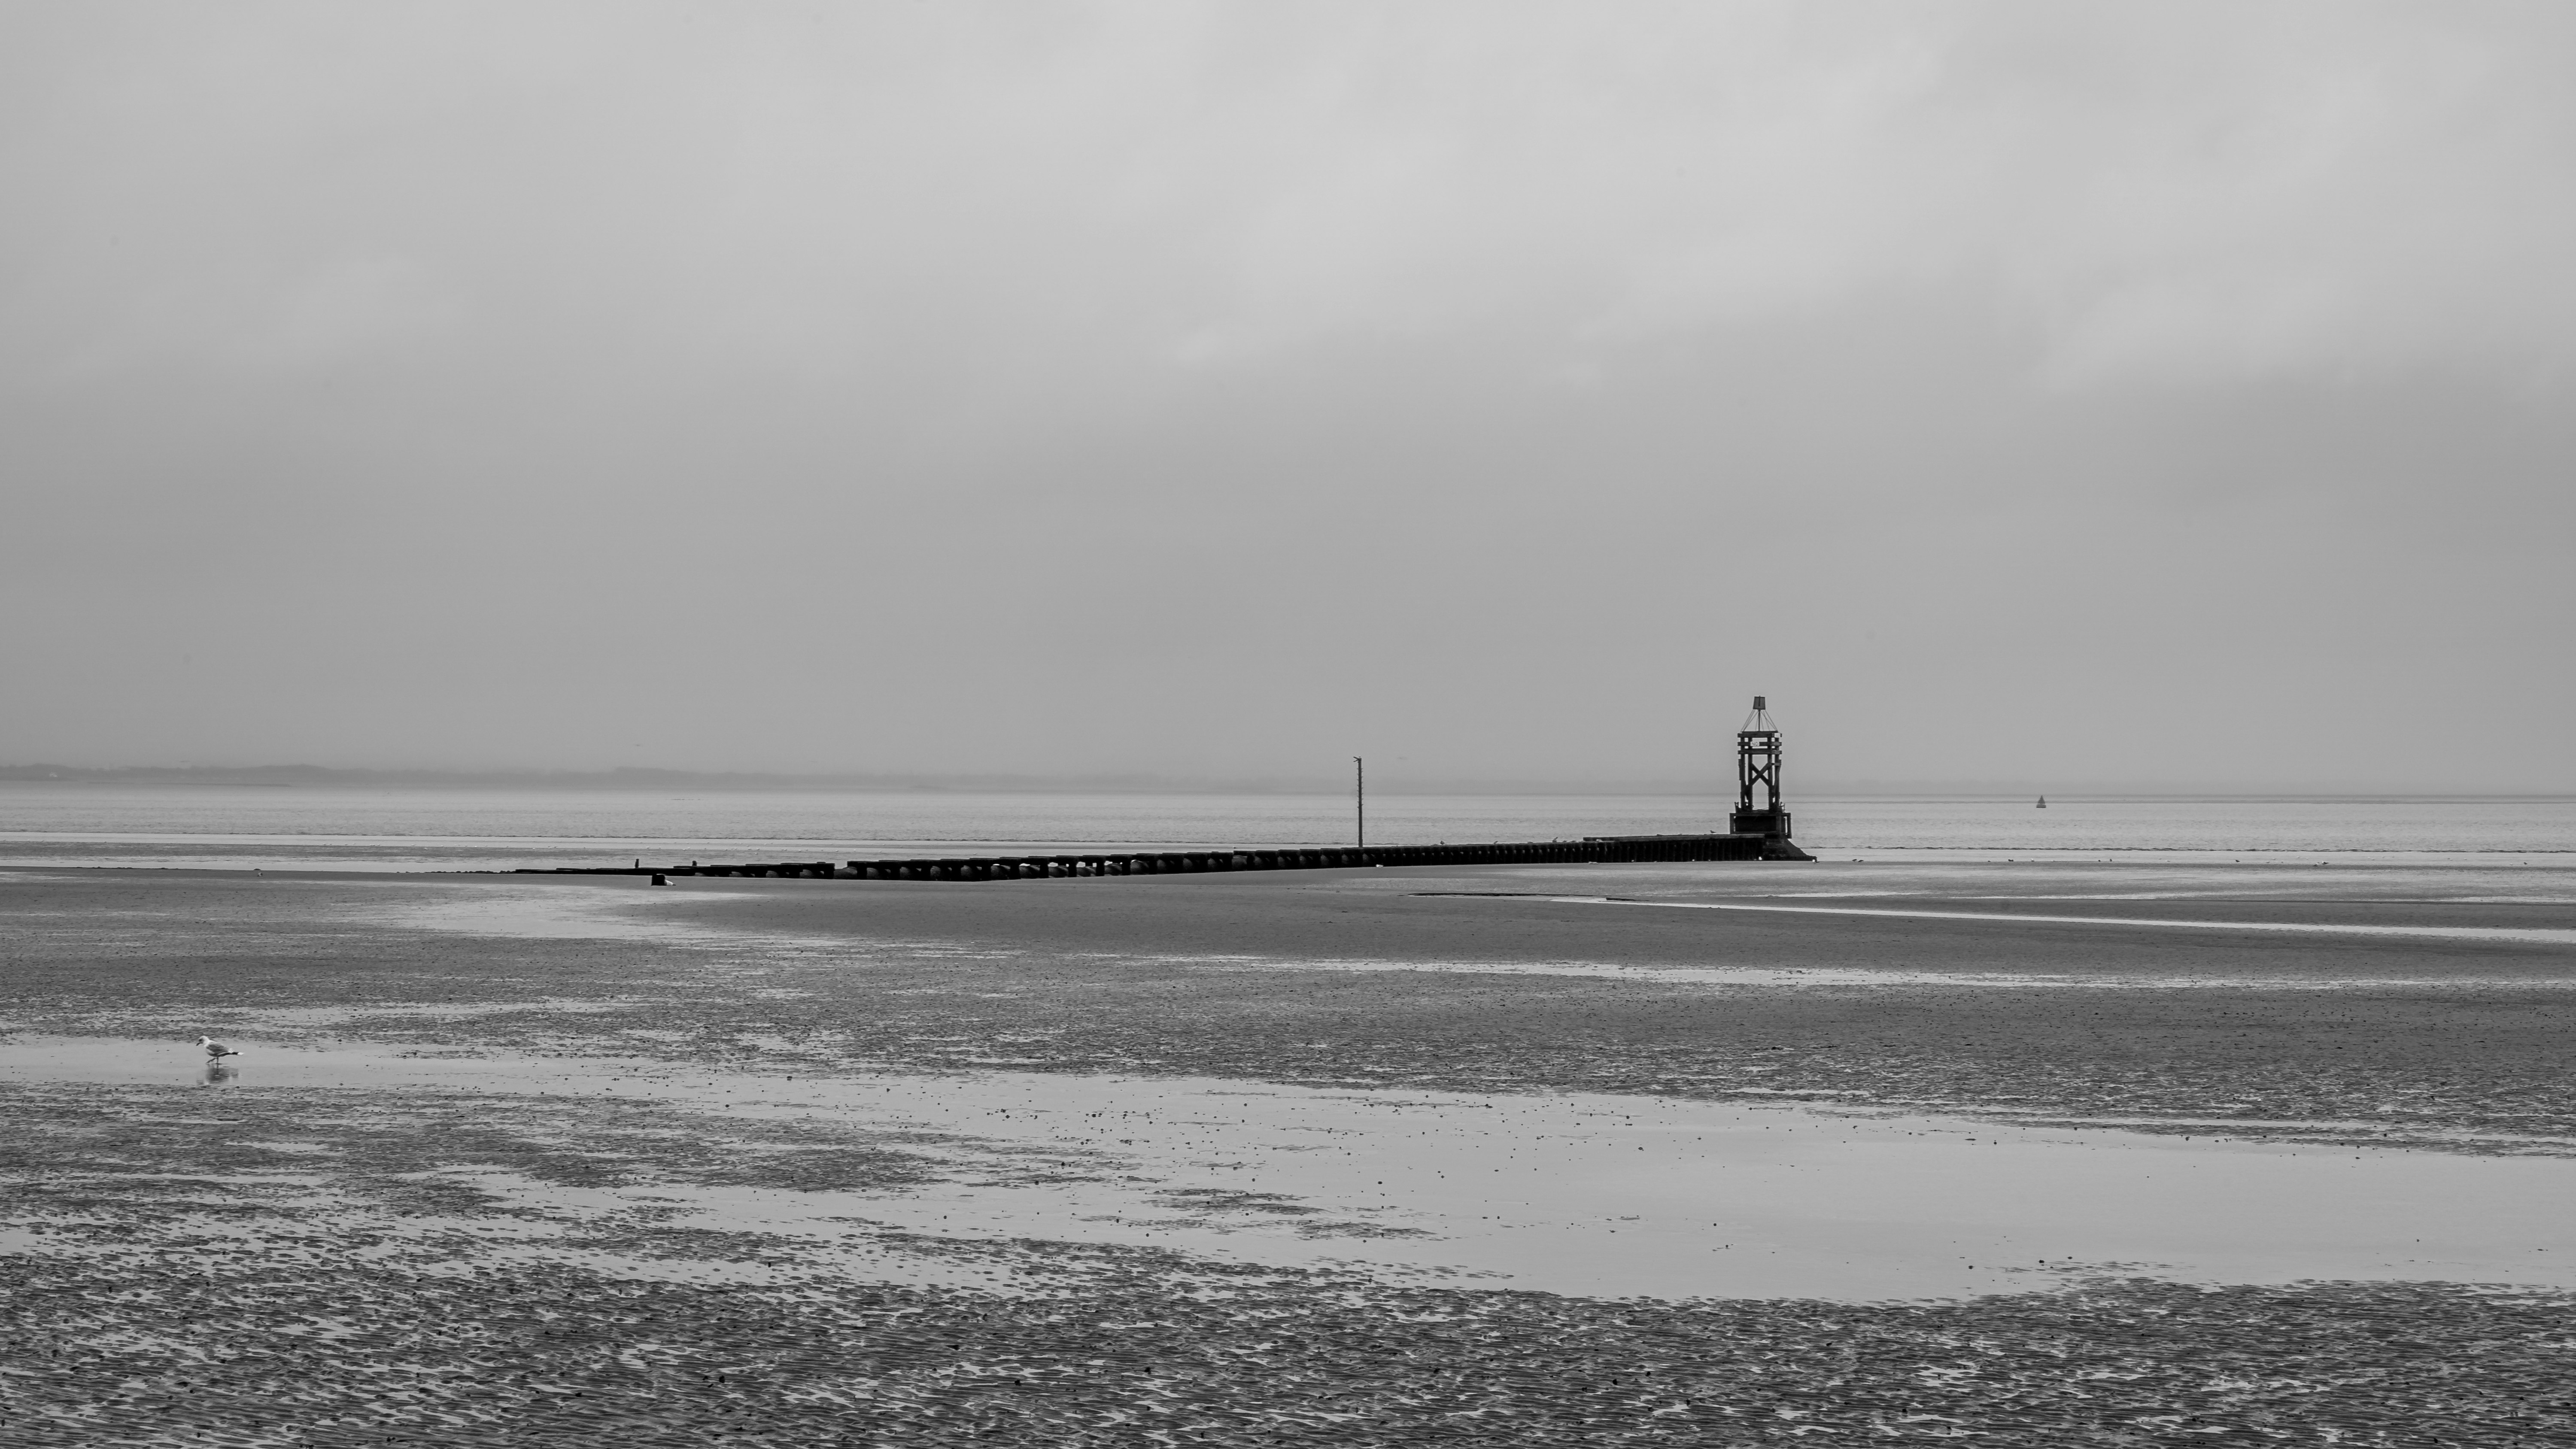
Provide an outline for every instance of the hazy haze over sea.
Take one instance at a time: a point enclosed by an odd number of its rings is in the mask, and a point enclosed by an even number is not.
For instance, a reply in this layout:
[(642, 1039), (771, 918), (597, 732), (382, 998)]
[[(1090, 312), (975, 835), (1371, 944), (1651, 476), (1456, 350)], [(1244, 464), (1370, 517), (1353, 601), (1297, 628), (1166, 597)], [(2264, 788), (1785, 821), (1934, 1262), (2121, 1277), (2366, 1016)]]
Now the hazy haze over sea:
[[(0, 865), (463, 870), (701, 859), (828, 858), (892, 852), (975, 853), (1005, 848), (1349, 842), (1355, 821), (1347, 794), (802, 792), (269, 788), (142, 788), (0, 782)], [(2563, 858), (2576, 848), (2576, 798), (2053, 798), (2043, 811), (2030, 799), (1817, 797), (1793, 801), (1800, 843), (1821, 854), (1961, 860), (2138, 856), (2227, 859), (2246, 854), (2303, 858), (2507, 860)], [(1375, 843), (1516, 840), (1723, 829), (1731, 800), (1713, 795), (1384, 795), (1369, 799), (1368, 838)]]

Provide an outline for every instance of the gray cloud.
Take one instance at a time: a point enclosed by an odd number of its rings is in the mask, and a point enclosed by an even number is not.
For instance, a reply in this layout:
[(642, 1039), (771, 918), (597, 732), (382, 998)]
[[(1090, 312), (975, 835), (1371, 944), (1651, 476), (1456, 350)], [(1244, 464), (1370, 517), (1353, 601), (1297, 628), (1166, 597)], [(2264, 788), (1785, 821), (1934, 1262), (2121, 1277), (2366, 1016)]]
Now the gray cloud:
[[(17, 758), (1304, 774), (1364, 749), (1421, 776), (1664, 778), (1702, 769), (1755, 689), (1787, 708), (1810, 777), (2576, 789), (2567, 751), (2570, 504), (2576, 25), (2555, 5), (1796, 6), (70, 7), (16, 11), (0, 39), (0, 428), (4, 428), (0, 752)], [(2432, 697), (2457, 747), (2416, 752)]]

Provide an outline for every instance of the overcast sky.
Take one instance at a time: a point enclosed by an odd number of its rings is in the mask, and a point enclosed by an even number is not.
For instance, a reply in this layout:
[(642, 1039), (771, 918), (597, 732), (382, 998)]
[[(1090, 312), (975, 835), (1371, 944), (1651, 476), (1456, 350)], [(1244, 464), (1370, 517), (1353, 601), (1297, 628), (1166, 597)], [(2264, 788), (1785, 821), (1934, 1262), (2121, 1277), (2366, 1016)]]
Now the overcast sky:
[(0, 763), (667, 767), (1336, 779), (1356, 752), (1388, 781), (1683, 779), (1720, 772), (1751, 694), (1772, 697), (1799, 781), (2576, 791), (2576, 7), (2565, 4), (1457, 4), (78, 4), (0, 6)]

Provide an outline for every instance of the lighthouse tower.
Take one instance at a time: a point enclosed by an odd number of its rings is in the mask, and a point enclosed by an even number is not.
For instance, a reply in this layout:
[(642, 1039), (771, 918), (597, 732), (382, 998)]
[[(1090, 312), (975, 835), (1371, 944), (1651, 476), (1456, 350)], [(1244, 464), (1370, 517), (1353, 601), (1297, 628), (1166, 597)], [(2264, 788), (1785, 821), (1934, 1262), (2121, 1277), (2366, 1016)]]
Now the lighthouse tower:
[(1738, 735), (1739, 800), (1730, 820), (1730, 833), (1759, 835), (1784, 842), (1791, 836), (1791, 816), (1782, 800), (1782, 736), (1767, 713), (1767, 698), (1755, 696), (1752, 711)]

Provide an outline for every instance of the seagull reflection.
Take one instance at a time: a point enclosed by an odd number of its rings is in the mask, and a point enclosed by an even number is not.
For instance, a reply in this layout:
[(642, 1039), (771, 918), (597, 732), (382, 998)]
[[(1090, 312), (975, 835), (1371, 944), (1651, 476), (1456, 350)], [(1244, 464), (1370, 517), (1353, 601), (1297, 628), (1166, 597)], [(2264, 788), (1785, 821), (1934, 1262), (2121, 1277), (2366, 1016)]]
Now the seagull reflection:
[(239, 1069), (225, 1064), (221, 1060), (208, 1062), (203, 1070), (201, 1079), (202, 1085), (217, 1086), (232, 1083), (239, 1075)]

